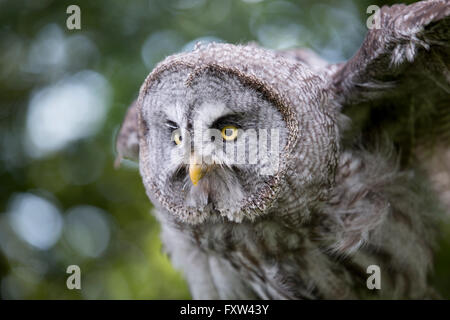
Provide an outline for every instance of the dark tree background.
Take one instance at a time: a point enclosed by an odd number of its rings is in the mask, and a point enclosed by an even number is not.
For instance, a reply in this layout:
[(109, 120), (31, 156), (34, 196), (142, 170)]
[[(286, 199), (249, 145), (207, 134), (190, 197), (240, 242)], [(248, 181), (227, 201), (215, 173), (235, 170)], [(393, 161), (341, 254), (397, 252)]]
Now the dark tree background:
[[(141, 83), (157, 62), (172, 53), (191, 49), (197, 40), (241, 43), (256, 41), (269, 48), (310, 47), (327, 59), (334, 62), (350, 58), (360, 44), (366, 31), (367, 7), (372, 4), (383, 5), (385, 1), (364, 0), (322, 1), (313, 0), (297, 1), (237, 0), (55, 1), (2, 0), (0, 6), (0, 296), (4, 299), (170, 299), (189, 298), (189, 292), (181, 275), (173, 270), (167, 258), (161, 251), (157, 223), (150, 213), (151, 205), (147, 199), (135, 163), (125, 163), (119, 171), (114, 169), (114, 138), (128, 104), (136, 97)], [(444, 224), (434, 280), (443, 296), (450, 297), (450, 227)], [(68, 290), (66, 286), (66, 267), (79, 264), (82, 274), (82, 290)], [(81, 30), (67, 30), (67, 6), (77, 4), (81, 9)]]

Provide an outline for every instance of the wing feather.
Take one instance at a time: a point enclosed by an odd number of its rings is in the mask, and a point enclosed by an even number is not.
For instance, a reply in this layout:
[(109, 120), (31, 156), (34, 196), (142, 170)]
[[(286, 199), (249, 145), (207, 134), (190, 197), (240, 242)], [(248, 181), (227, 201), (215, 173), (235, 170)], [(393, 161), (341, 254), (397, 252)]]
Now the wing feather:
[(367, 142), (381, 132), (388, 134), (402, 152), (402, 164), (408, 164), (415, 156), (417, 148), (422, 145), (421, 152), (431, 153), (450, 146), (450, 0), (432, 0), (419, 2), (409, 5), (383, 6), (380, 11), (380, 28), (370, 30), (359, 50), (349, 61), (334, 66), (331, 85), (342, 106), (344, 112), (352, 118), (355, 130), (363, 133), (362, 140)]

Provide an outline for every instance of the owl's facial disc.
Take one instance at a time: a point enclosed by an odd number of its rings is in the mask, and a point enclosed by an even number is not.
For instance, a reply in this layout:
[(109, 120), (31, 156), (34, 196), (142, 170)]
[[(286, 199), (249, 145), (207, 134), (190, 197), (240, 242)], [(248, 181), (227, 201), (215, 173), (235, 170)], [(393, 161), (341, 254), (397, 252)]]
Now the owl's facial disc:
[(143, 157), (141, 170), (144, 180), (149, 181), (148, 193), (153, 202), (160, 203), (170, 212), (185, 221), (197, 223), (209, 218), (225, 217), (232, 221), (241, 221), (244, 216), (243, 207), (267, 197), (267, 186), (271, 184), (278, 171), (278, 163), (289, 133), (280, 111), (258, 91), (244, 84), (234, 76), (223, 73), (207, 73), (191, 78), (188, 86), (185, 81), (193, 74), (191, 68), (177, 72), (169, 72), (152, 85), (143, 101), (141, 116), (147, 129), (145, 133), (145, 144), (141, 144)]

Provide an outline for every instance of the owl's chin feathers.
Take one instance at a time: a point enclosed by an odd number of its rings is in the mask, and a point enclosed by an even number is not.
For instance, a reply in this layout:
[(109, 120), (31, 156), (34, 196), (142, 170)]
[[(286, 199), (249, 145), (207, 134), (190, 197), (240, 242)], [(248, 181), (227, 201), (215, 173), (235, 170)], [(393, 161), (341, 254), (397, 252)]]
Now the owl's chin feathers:
[(185, 205), (190, 209), (202, 212), (208, 216), (222, 216), (227, 218), (232, 221), (239, 221), (243, 219), (239, 215), (245, 196), (243, 188), (235, 174), (229, 170), (221, 168), (217, 168), (208, 172), (194, 187), (191, 183), (185, 199)]

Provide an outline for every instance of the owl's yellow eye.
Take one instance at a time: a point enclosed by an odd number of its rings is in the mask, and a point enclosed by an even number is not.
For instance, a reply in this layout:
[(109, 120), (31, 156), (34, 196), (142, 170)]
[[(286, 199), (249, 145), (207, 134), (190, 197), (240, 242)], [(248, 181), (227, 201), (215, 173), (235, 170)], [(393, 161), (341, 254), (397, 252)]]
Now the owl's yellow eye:
[(173, 140), (177, 146), (178, 145), (181, 144), (182, 140), (182, 136), (181, 136), (180, 132), (176, 131), (173, 134)]
[(228, 141), (232, 141), (235, 140), (238, 134), (238, 128), (234, 126), (230, 125), (223, 127), (221, 131), (221, 134), (224, 140)]

